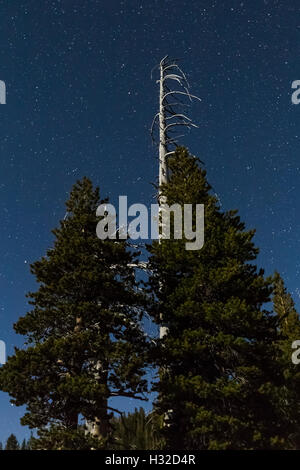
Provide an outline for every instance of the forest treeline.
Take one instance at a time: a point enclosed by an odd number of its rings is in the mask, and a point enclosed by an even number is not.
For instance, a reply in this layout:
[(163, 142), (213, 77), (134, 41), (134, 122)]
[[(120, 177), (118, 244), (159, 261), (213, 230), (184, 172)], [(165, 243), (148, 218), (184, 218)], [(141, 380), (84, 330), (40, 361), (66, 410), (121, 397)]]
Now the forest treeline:
[[(293, 301), (279, 273), (267, 277), (255, 263), (259, 251), (253, 241), (255, 230), (247, 230), (236, 210), (223, 211), (211, 189), (201, 162), (181, 146), (168, 159), (170, 180), (159, 189), (168, 204), (205, 204), (205, 241), (202, 250), (185, 250), (185, 238), (155, 241), (148, 245), (147, 281), (141, 281), (136, 269), (140, 255), (137, 246), (115, 234), (115, 239), (99, 240), (95, 232), (97, 223), (96, 208), (106, 199), (87, 177), (75, 183), (66, 205), (67, 215), (53, 231), (54, 244), (40, 259), (30, 266), (39, 288), (28, 294), (30, 310), (13, 325), (16, 332), (24, 336), (25, 347), (18, 349), (0, 369), (0, 389), (10, 394), (12, 403), (17, 406), (26, 405), (26, 411), (20, 422), (37, 431), (30, 444), (31, 449), (141, 449), (194, 450), (300, 449), (300, 371), (291, 359), (293, 341), (300, 339), (300, 321)], [(118, 404), (132, 399), (149, 400), (149, 391), (156, 394), (152, 412), (146, 416), (143, 410), (125, 416)], [(144, 327), (146, 315), (159, 327), (164, 326), (167, 332), (162, 338), (151, 337)], [(159, 371), (153, 383), (148, 379), (150, 369)]]

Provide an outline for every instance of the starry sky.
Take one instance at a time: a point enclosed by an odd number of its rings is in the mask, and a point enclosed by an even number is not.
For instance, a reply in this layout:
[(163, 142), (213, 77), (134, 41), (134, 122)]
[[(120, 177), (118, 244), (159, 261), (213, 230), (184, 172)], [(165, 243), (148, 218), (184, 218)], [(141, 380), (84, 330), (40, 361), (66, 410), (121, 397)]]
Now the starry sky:
[[(7, 105), (0, 105), (0, 219), (0, 338), (6, 342), (8, 354), (13, 354), (13, 346), (22, 344), (23, 339), (14, 334), (12, 324), (29, 309), (24, 295), (37, 287), (28, 265), (43, 255), (54, 239), (50, 232), (65, 214), (64, 202), (77, 179), (87, 176), (114, 202), (119, 195), (128, 195), (129, 202), (151, 203), (158, 171), (157, 152), (151, 141), (149, 129), (158, 105), (158, 87), (155, 74), (151, 81), (151, 69), (167, 54), (178, 58), (189, 80), (192, 92), (201, 98), (201, 103), (195, 102), (190, 115), (200, 127), (188, 134), (182, 142), (205, 162), (209, 180), (224, 210), (237, 208), (247, 227), (257, 229), (255, 240), (260, 249), (258, 263), (269, 275), (276, 269), (280, 271), (300, 310), (300, 260), (297, 256), (300, 246), (299, 210), (300, 206), (300, 107), (291, 103), (291, 83), (300, 78), (300, 12), (296, 0), (122, 0), (43, 0), (8, 0), (0, 3), (0, 79), (5, 81), (7, 89)], [(23, 410), (10, 406), (8, 394), (0, 393), (0, 440), (4, 441), (12, 431), (21, 439), (30, 433), (18, 423)]]

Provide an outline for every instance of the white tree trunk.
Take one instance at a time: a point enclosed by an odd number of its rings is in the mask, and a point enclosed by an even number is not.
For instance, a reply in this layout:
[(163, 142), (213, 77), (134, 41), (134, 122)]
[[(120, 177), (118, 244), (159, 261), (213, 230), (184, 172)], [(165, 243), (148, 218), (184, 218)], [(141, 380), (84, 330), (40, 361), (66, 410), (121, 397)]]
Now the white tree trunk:
[[(166, 197), (161, 195), (160, 192), (161, 185), (168, 182), (168, 171), (166, 157), (167, 152), (166, 135), (166, 114), (165, 109), (163, 103), (163, 98), (165, 94), (164, 79), (164, 58), (160, 63), (160, 76), (159, 111), (159, 195), (158, 199), (159, 205), (159, 224), (161, 224), (162, 218), (162, 214), (163, 206), (166, 202)], [(167, 334), (167, 330), (166, 326), (160, 325), (160, 338), (162, 338)], [(161, 242), (162, 232), (161, 227), (159, 227), (159, 242)], [(163, 316), (161, 312), (160, 316), (160, 320), (163, 321)]]

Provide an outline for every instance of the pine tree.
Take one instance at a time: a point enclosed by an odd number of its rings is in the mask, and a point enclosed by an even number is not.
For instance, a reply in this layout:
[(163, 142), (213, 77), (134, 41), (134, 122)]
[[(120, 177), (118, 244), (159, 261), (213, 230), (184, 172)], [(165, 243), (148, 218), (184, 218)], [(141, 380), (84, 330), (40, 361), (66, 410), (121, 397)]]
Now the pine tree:
[(285, 380), (283, 386), (280, 390), (280, 394), (278, 398), (281, 409), (286, 421), (286, 428), (289, 435), (288, 446), (293, 449), (300, 449), (300, 374), (299, 365), (292, 363), (292, 346), (293, 342), (300, 339), (300, 320), (294, 302), (290, 293), (288, 293), (283, 280), (277, 271), (274, 276), (273, 308), (278, 320), (279, 340), (277, 344), (278, 351), (277, 366), (281, 371)]
[(146, 414), (143, 408), (138, 409), (133, 412), (115, 419), (114, 424), (114, 437), (113, 448), (121, 450), (155, 450), (161, 448), (161, 440), (159, 434), (159, 430), (161, 426), (160, 418), (154, 413)]
[(27, 444), (26, 439), (23, 439), (21, 447), (21, 450), (27, 450)]
[(98, 188), (94, 189), (90, 180), (85, 178), (75, 184), (66, 205), (68, 215), (53, 232), (55, 239), (53, 248), (48, 250), (46, 255), (31, 265), (31, 270), (39, 284), (37, 292), (27, 294), (33, 309), (18, 320), (14, 327), (16, 332), (25, 336), (27, 349), (15, 349), (15, 353), (0, 370), (0, 387), (14, 398), (10, 401), (18, 406), (26, 404), (27, 411), (20, 423), (39, 430), (40, 447), (52, 448), (67, 449), (89, 446), (92, 437), (87, 435), (87, 444), (83, 446), (84, 434), (78, 423), (79, 414), (97, 425), (99, 437), (98, 446), (103, 446), (111, 431), (110, 420), (112, 415), (108, 402), (110, 397), (144, 398), (146, 383), (143, 377), (145, 345), (145, 336), (139, 325), (140, 313), (143, 300), (137, 289), (133, 265), (136, 255), (129, 249), (127, 240), (99, 240), (96, 235), (96, 227), (99, 220), (95, 212), (100, 202)]
[(32, 431), (30, 437), (28, 440), (26, 444), (27, 450), (33, 450), (33, 442), (35, 438), (34, 437)]
[[(300, 339), (300, 326), (299, 317), (297, 311), (296, 311), (294, 302), (290, 293), (288, 293), (283, 280), (279, 273), (275, 271), (274, 277), (273, 284), (274, 282), (273, 301), (274, 311), (278, 317), (280, 326), (280, 330), (283, 335), (287, 337), (291, 338)], [(291, 346), (289, 349), (289, 357), (291, 350)]]
[(253, 243), (254, 230), (246, 231), (236, 211), (222, 212), (206, 179), (206, 173), (200, 166), (200, 162), (183, 148), (177, 148), (176, 153), (169, 157), (170, 180), (159, 189), (169, 204), (205, 204), (205, 242), (202, 250), (190, 251), (185, 249), (185, 240), (164, 240), (149, 247), (150, 254), (149, 267), (152, 272), (148, 283), (156, 298), (151, 315), (157, 323), (166, 325), (168, 332), (162, 339), (153, 355), (160, 370), (160, 380), (155, 389), (158, 393), (157, 410), (165, 419), (164, 433), (167, 449), (257, 449), (284, 448), (286, 436), (275, 398), (282, 383), (282, 378), (274, 363), (277, 335), (276, 322), (272, 313), (264, 309), (264, 304), (269, 301), (272, 290), (271, 278), (265, 279), (263, 270), (258, 270), (253, 262), (259, 252)]
[(20, 448), (18, 441), (15, 435), (13, 434), (11, 434), (8, 438), (6, 444), (5, 450), (19, 450)]

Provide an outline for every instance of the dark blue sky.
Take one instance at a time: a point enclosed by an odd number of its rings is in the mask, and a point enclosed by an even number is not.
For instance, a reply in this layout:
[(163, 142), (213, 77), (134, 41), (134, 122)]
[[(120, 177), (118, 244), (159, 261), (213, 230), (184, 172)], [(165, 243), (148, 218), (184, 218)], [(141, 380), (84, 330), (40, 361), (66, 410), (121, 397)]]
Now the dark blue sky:
[[(0, 270), (0, 339), (6, 341), (9, 355), (23, 341), (13, 333), (12, 324), (27, 311), (25, 293), (35, 288), (35, 282), (29, 271), (29, 264), (43, 255), (52, 242), (50, 231), (64, 215), (64, 203), (74, 182), (86, 174), (101, 188), (102, 196), (110, 195), (114, 201), (119, 194), (128, 194), (129, 201), (151, 203), (154, 190), (151, 184), (157, 177), (157, 156), (149, 135), (149, 127), (157, 110), (158, 90), (155, 81), (150, 79), (151, 70), (165, 54), (179, 58), (195, 93), (203, 100), (193, 106), (192, 116), (199, 125), (183, 142), (205, 162), (209, 180), (225, 209), (238, 208), (248, 228), (257, 228), (256, 242), (261, 251), (258, 262), (269, 273), (280, 270), (300, 309), (300, 261), (297, 256), (300, 248), (300, 233), (298, 212), (300, 208), (300, 107), (291, 104), (291, 82), (300, 78), (300, 9), (295, 0), (251, 0), (237, 1), (161, 0), (87, 1), (71, 0), (35, 1), (11, 0), (0, 4), (0, 77), (7, 85), (7, 105), (0, 105), (0, 215), (1, 219)], [(0, 393), (0, 440), (5, 440), (12, 431), (20, 438), (29, 433), (17, 422), (23, 411), (10, 406), (8, 395)]]

